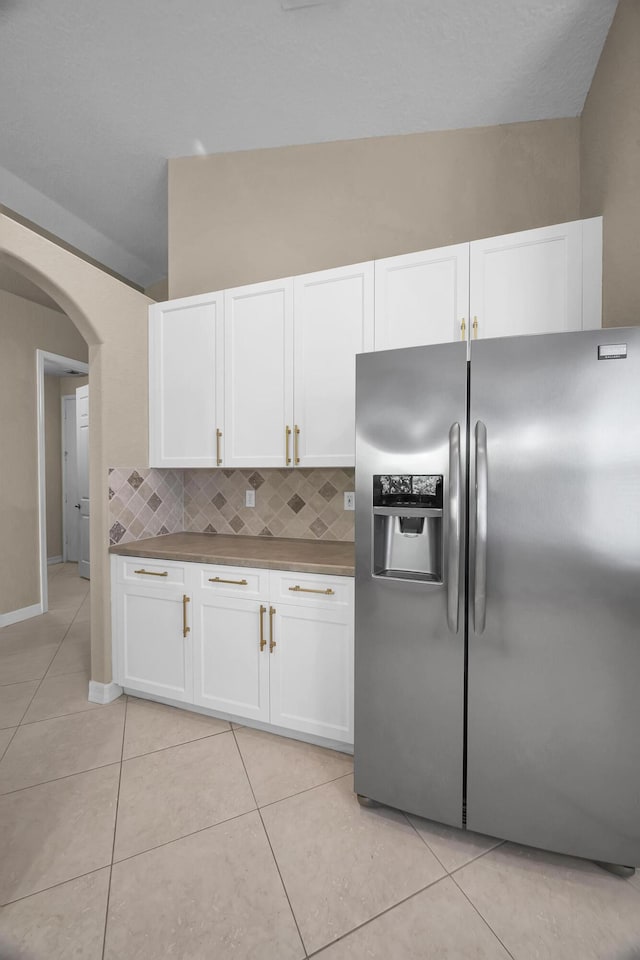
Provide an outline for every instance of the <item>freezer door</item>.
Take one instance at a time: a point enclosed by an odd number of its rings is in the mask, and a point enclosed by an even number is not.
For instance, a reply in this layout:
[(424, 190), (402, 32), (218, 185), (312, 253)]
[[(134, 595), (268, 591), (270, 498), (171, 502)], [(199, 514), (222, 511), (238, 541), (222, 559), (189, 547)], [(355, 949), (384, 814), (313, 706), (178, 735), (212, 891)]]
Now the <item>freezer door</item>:
[[(456, 343), (360, 355), (357, 359), (355, 737), (355, 789), (359, 794), (395, 807), (450, 824), (462, 824), (464, 704), (464, 570), (467, 366), (465, 343)], [(373, 477), (382, 475), (441, 475), (442, 511), (431, 511), (421, 528), (419, 512), (404, 519), (404, 533), (399, 520), (402, 508), (373, 508)], [(374, 525), (382, 539), (374, 552)]]
[(640, 865), (640, 412), (640, 329), (620, 329), (474, 342), (471, 349), (470, 398), (470, 493), (467, 818), (468, 829), (594, 860)]

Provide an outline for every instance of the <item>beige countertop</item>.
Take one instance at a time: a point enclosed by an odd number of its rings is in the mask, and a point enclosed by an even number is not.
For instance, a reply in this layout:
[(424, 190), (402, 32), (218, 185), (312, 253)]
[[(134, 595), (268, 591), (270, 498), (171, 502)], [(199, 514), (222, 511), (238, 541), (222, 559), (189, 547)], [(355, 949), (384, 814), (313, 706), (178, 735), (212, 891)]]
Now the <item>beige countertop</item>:
[(354, 542), (305, 540), (270, 537), (236, 536), (193, 533), (178, 533), (144, 539), (110, 547), (110, 553), (124, 556), (253, 567), (342, 576), (354, 576)]

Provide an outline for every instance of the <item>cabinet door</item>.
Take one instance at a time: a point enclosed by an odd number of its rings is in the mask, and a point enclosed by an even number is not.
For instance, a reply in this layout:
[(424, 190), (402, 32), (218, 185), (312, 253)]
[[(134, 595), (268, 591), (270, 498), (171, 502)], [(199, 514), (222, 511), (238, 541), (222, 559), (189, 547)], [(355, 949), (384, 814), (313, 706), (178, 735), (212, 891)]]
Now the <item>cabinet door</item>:
[(294, 406), (296, 463), (303, 467), (353, 466), (355, 462), (355, 355), (373, 348), (373, 262), (294, 278)]
[(271, 723), (290, 729), (353, 744), (353, 618), (340, 610), (278, 604), (273, 623), (273, 639), (275, 643), (270, 658)]
[(466, 339), (468, 330), (469, 280), (469, 243), (464, 243), (375, 261), (375, 350), (400, 348)]
[(582, 223), (578, 221), (472, 242), (470, 257), (470, 312), (473, 336), (483, 338), (572, 331), (582, 329)]
[[(192, 677), (192, 646), (191, 633), (192, 603), (183, 599), (187, 594), (180, 588), (155, 588), (133, 585), (117, 585), (116, 631), (118, 674), (117, 682), (126, 688), (178, 701), (191, 702), (193, 690)], [(185, 624), (190, 628), (185, 638)]]
[(202, 297), (194, 297), (151, 306), (149, 313), (149, 393), (150, 467), (210, 467), (218, 465), (217, 450), (220, 444), (215, 431), (222, 430), (223, 418), (223, 293), (217, 293)]
[(232, 467), (283, 467), (287, 465), (285, 428), (293, 425), (293, 280), (278, 281), (225, 291), (225, 465)]
[[(194, 630), (194, 703), (206, 707), (240, 717), (244, 717), (269, 722), (269, 658), (268, 635), (268, 604), (231, 597), (207, 596), (200, 590), (197, 595)], [(260, 640), (262, 635), (264, 641), (262, 650)]]

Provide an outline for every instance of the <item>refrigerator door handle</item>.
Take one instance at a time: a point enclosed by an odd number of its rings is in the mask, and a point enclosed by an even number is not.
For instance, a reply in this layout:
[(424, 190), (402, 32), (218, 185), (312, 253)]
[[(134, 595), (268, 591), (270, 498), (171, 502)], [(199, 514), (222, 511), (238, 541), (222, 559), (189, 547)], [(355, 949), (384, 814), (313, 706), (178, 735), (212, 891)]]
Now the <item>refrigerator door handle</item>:
[(451, 426), (449, 434), (449, 512), (448, 560), (447, 567), (447, 619), (449, 628), (453, 633), (458, 633), (459, 609), (460, 561), (460, 540), (461, 520), (460, 487), (461, 465), (460, 442), (460, 424), (456, 422)]
[(485, 628), (486, 616), (486, 561), (487, 539), (487, 503), (488, 497), (487, 482), (487, 432), (485, 424), (481, 421), (477, 421), (475, 431), (476, 479), (475, 526), (475, 540), (474, 600), (473, 611), (474, 629), (477, 634), (482, 634)]

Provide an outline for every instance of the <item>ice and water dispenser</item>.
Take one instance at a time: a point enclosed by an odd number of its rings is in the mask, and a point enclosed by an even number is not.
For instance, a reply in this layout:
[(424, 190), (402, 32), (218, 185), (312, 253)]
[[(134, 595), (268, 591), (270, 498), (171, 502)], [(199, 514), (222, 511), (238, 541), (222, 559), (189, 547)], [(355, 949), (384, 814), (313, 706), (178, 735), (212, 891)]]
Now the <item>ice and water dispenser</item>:
[(373, 577), (442, 583), (443, 475), (374, 475), (373, 480)]

